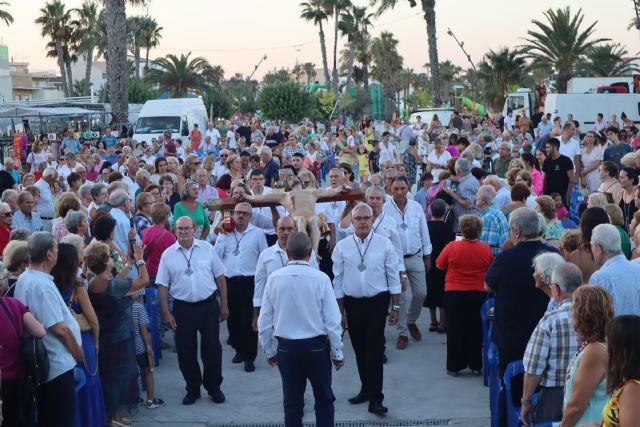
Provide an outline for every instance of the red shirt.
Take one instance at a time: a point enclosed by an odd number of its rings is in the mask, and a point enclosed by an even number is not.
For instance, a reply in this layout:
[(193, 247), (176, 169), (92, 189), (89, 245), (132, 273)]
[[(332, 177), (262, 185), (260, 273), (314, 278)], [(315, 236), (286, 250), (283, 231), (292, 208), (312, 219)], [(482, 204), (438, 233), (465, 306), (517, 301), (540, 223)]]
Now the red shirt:
[[(3, 380), (21, 379), (26, 377), (26, 372), (22, 362), (20, 337), (17, 335), (14, 327), (4, 308), (0, 306), (0, 336), (0, 368)], [(30, 310), (18, 300), (10, 297), (2, 297), (2, 300), (9, 310), (21, 334), (24, 332), (23, 315)]]
[(11, 229), (4, 227), (5, 226), (0, 226), (0, 255), (3, 252), (9, 241), (9, 240)]
[(202, 140), (202, 135), (200, 131), (195, 129), (191, 131), (190, 139), (191, 137), (191, 147), (193, 151), (199, 150), (200, 145)]
[(155, 278), (157, 274), (160, 259), (163, 252), (176, 241), (173, 234), (162, 226), (152, 226), (143, 231), (142, 238), (143, 244), (147, 246), (144, 256), (148, 273), (151, 278)]
[(461, 240), (448, 243), (436, 260), (437, 267), (443, 270), (447, 269), (445, 280), (445, 291), (484, 291), (484, 282), (485, 274), (492, 262), (493, 256), (490, 246), (485, 243), (477, 241)]

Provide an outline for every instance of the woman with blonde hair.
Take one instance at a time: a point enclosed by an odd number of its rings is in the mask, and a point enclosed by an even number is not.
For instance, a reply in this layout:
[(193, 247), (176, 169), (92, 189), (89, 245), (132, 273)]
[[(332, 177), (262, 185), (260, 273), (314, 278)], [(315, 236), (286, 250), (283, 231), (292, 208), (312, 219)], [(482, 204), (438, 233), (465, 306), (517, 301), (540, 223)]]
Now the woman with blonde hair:
[(604, 208), (608, 203), (607, 197), (604, 193), (597, 192), (590, 194), (588, 197), (587, 206), (588, 208), (593, 207), (600, 207)]
[(549, 195), (541, 195), (536, 200), (536, 210), (544, 216), (546, 224), (545, 229), (542, 236), (544, 240), (556, 246), (557, 246), (565, 230), (561, 223), (558, 219), (556, 213), (556, 208), (554, 200)]

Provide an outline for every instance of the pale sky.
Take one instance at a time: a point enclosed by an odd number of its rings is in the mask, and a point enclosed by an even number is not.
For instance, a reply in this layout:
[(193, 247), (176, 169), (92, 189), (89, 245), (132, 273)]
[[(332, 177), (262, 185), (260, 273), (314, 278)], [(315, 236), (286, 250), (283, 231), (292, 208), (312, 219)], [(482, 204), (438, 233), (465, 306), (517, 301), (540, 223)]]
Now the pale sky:
[[(164, 29), (160, 47), (150, 54), (151, 59), (171, 53), (186, 53), (191, 51), (193, 56), (204, 56), (212, 65), (222, 65), (226, 78), (238, 71), (248, 76), (265, 52), (268, 57), (255, 74), (260, 78), (266, 71), (310, 61), (321, 67), (322, 61), (317, 27), (300, 19), (299, 0), (152, 0), (147, 8), (128, 8), (127, 15), (150, 13)], [(608, 0), (605, 5), (601, 0), (564, 1), (540, 0), (535, 1), (499, 0), (482, 1), (474, 0), (438, 0), (436, 4), (439, 61), (448, 59), (466, 69), (469, 65), (463, 53), (446, 31), (449, 26), (462, 42), (476, 65), (488, 50), (521, 44), (527, 30), (532, 28), (531, 18), (543, 20), (543, 11), (570, 3), (577, 10), (578, 4), (583, 8), (586, 24), (598, 20), (596, 36), (609, 38), (626, 46), (631, 55), (640, 52), (640, 30), (625, 30), (634, 15), (633, 0)], [(34, 22), (45, 0), (9, 0), (11, 4), (7, 9), (16, 20), (9, 28), (0, 23), (0, 39), (9, 46), (9, 54), (14, 60), (29, 61), (31, 70), (56, 70), (56, 61), (45, 57), (45, 41), (40, 35), (40, 28)], [(374, 37), (384, 30), (394, 33), (399, 42), (398, 49), (404, 60), (405, 67), (411, 67), (417, 72), (424, 72), (423, 66), (428, 60), (426, 26), (420, 7), (410, 8), (408, 0), (399, 0), (398, 7), (375, 20), (372, 32)], [(325, 28), (330, 69), (332, 67), (333, 25), (332, 19)], [(66, 0), (67, 7), (78, 7), (83, 0)], [(353, 0), (358, 5), (368, 5), (368, 0)], [(339, 50), (347, 42), (343, 37), (339, 44)]]

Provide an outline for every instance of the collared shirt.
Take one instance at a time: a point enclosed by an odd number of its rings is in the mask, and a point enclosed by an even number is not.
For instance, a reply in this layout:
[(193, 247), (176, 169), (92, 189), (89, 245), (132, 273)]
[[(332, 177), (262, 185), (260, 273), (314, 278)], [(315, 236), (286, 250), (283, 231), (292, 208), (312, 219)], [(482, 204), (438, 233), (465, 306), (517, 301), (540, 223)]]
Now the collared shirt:
[(39, 188), (40, 192), (40, 197), (38, 202), (36, 206), (36, 209), (40, 217), (47, 218), (52, 218), (55, 216), (54, 197), (51, 191), (50, 185), (43, 179), (39, 179), (34, 185)]
[(29, 229), (32, 233), (34, 232), (43, 231), (43, 223), (38, 213), (34, 212), (31, 213), (31, 219), (27, 218), (23, 212), (19, 210), (16, 210), (13, 215), (13, 218), (11, 227), (12, 229), (23, 228)]
[(386, 147), (382, 141), (379, 145), (380, 149), (379, 165), (382, 165), (384, 161), (389, 160), (390, 160), (394, 162), (397, 160), (395, 159), (396, 153), (395, 146), (389, 141), (387, 146)]
[(126, 213), (119, 208), (113, 207), (110, 212), (111, 216), (116, 220), (116, 226), (114, 232), (114, 236), (113, 241), (120, 250), (125, 254), (129, 253), (128, 234), (131, 228), (131, 222), (129, 218)]
[(132, 208), (136, 209), (135, 208), (135, 202), (136, 194), (137, 190), (141, 187), (135, 182), (135, 180), (125, 173), (123, 177), (122, 182), (126, 184), (128, 188), (129, 200), (130, 198)]
[(475, 197), (480, 185), (478, 180), (472, 175), (468, 174), (461, 179), (456, 193), (459, 197), (469, 202), (473, 205), (470, 209), (464, 208), (461, 204), (456, 201), (453, 202), (453, 209), (455, 214), (454, 229), (458, 230), (458, 221), (461, 216), (469, 214), (479, 216), (479, 211), (475, 206)]
[(328, 336), (331, 347), (331, 357), (336, 360), (343, 360), (342, 349), (343, 345), (342, 340), (341, 314), (328, 276), (314, 268), (304, 261), (291, 261), (287, 266), (276, 271), (269, 277), (265, 289), (258, 322), (259, 338), (267, 358), (277, 355), (277, 344), (273, 337), (289, 339), (306, 339), (324, 335)]
[(25, 304), (44, 327), (46, 332), (43, 342), (48, 353), (49, 363), (49, 372), (46, 383), (74, 368), (77, 363), (63, 342), (49, 329), (56, 324), (63, 323), (69, 328), (77, 344), (82, 345), (80, 329), (77, 322), (71, 314), (60, 293), (54, 284), (52, 275), (28, 268), (17, 279), (15, 290), (15, 298)]
[(211, 142), (215, 145), (217, 145), (221, 136), (221, 135), (217, 128), (211, 129), (207, 128), (205, 132), (203, 140), (206, 140), (207, 135), (211, 138)]
[(511, 203), (512, 203), (511, 194), (510, 190), (507, 188), (503, 186), (496, 192), (495, 205), (498, 210), (499, 210), (503, 207)]
[(206, 185), (203, 189), (199, 184), (197, 190), (198, 195), (196, 200), (204, 205), (210, 200), (214, 200), (219, 198), (218, 192), (216, 188), (210, 185)]
[(504, 214), (497, 209), (495, 205), (493, 205), (480, 213), (480, 215), (482, 222), (482, 233), (479, 240), (489, 245), (494, 255), (498, 254), (505, 242), (509, 239), (510, 233), (509, 225)]
[(207, 144), (206, 140), (203, 140), (200, 144), (198, 148), (200, 151), (204, 151), (205, 153), (210, 154), (215, 152), (215, 144), (213, 141)]
[[(188, 302), (196, 302), (204, 300), (211, 296), (218, 289), (215, 279), (225, 275), (225, 269), (214, 249), (209, 243), (195, 238), (190, 249), (183, 248), (178, 241), (167, 248), (161, 256), (155, 283), (169, 288), (170, 294), (176, 299)], [(187, 276), (186, 271), (190, 266), (193, 274)]]
[[(257, 262), (256, 271), (254, 281), (254, 289), (253, 306), (257, 308), (261, 306), (265, 286), (270, 275), (275, 271), (285, 267), (288, 262), (288, 256), (285, 249), (282, 249), (278, 241), (273, 246), (269, 247), (261, 252)], [(312, 253), (309, 261), (309, 265), (319, 270), (316, 253), (312, 249)]]
[(556, 308), (545, 313), (534, 330), (528, 343), (524, 354), (523, 361), (525, 372), (531, 375), (542, 376), (540, 385), (544, 387), (559, 387), (564, 385), (567, 368), (571, 360), (581, 347), (572, 324), (572, 316), (571, 312), (572, 302), (570, 298), (565, 300)]
[[(332, 223), (339, 224), (341, 218), (346, 205), (346, 201), (336, 201), (332, 202), (324, 202), (315, 205), (320, 206), (323, 210), (327, 218), (327, 223)], [(344, 231), (336, 227), (336, 243), (348, 236)], [(327, 236), (327, 240), (330, 240), (329, 236)]]
[(401, 211), (392, 199), (391, 202), (384, 205), (383, 210), (386, 214), (398, 224), (398, 232), (403, 250), (403, 255), (413, 255), (421, 251), (425, 255), (431, 255), (432, 248), (424, 211), (419, 203), (408, 199), (404, 211)]
[(63, 178), (62, 179), (64, 189), (69, 189), (67, 178), (71, 173), (76, 171), (76, 170), (80, 164), (76, 162), (74, 166), (73, 167), (69, 167), (66, 163), (59, 167), (58, 170), (59, 177)]
[(235, 230), (229, 233), (218, 235), (215, 245), (215, 250), (225, 266), (227, 277), (248, 276), (254, 276), (256, 271), (256, 261), (259, 257), (260, 253), (268, 247), (265, 236), (261, 229), (249, 224), (246, 230), (242, 234)]
[[(398, 267), (399, 272), (405, 272), (404, 257), (403, 259), (404, 251), (398, 232), (398, 225), (395, 220), (390, 217), (386, 212), (382, 211), (374, 221), (372, 225), (372, 229), (375, 233), (379, 234), (388, 239), (389, 239), (396, 250), (399, 262)], [(350, 236), (355, 232), (353, 225), (350, 224), (348, 228), (343, 228), (338, 224), (338, 228), (343, 232)]]
[(223, 175), (229, 172), (229, 170), (226, 166), (222, 165), (220, 161), (216, 162), (215, 161), (213, 172), (212, 174), (217, 178), (219, 178)]
[(75, 154), (79, 153), (81, 146), (80, 142), (77, 138), (73, 138), (65, 137), (62, 142), (60, 149), (63, 154), (64, 150), (68, 148), (70, 152)]
[(590, 284), (601, 286), (608, 290), (611, 295), (613, 300), (614, 310), (616, 316), (628, 314), (640, 315), (640, 264), (629, 261), (622, 255), (617, 255), (604, 262), (600, 269), (594, 272), (589, 279)]
[[(332, 255), (334, 279), (334, 286), (335, 296), (339, 299), (348, 296), (359, 298), (364, 297), (371, 297), (387, 291), (391, 294), (401, 294), (401, 289), (399, 277), (397, 253), (390, 240), (372, 231), (363, 241), (354, 234), (337, 243)], [(358, 266), (364, 263), (366, 268), (361, 272)]]
[(539, 137), (540, 138), (542, 138), (548, 136), (551, 132), (553, 128), (553, 124), (551, 122), (547, 121), (547, 123), (541, 122), (538, 124), (537, 129)]

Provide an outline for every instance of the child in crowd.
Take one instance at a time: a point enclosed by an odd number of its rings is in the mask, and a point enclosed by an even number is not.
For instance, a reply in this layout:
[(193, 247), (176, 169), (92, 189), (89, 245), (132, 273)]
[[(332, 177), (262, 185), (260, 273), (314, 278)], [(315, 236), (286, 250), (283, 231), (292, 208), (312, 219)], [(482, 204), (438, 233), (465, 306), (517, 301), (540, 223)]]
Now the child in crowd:
[(154, 379), (153, 374), (154, 362), (154, 358), (151, 339), (149, 332), (149, 319), (144, 305), (140, 303), (141, 296), (138, 300), (133, 303), (132, 310), (132, 317), (135, 335), (136, 359), (139, 367), (143, 372), (144, 382), (147, 395), (147, 399), (145, 403), (147, 409), (153, 409), (167, 405), (162, 399), (154, 397)]
[(555, 203), (556, 209), (556, 215), (558, 219), (558, 220), (562, 221), (564, 219), (568, 217), (568, 213), (569, 213), (567, 209), (564, 205), (562, 200), (562, 196), (558, 193), (552, 193), (551, 196), (553, 199)]
[(357, 154), (359, 166), (359, 173), (361, 182), (365, 182), (368, 176), (369, 170), (369, 158), (368, 151), (364, 143), (358, 146), (358, 154)]

